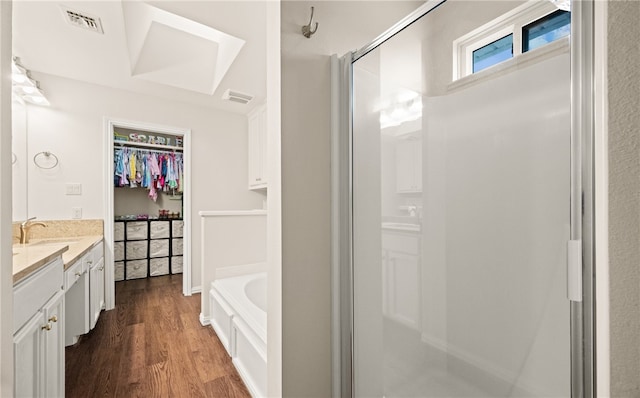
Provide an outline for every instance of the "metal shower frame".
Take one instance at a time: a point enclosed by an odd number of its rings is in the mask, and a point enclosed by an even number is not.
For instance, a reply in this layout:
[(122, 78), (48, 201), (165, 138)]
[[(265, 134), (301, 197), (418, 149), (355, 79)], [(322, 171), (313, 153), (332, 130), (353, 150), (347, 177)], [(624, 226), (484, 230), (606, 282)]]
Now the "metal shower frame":
[[(580, 243), (582, 250), (582, 300), (571, 301), (571, 398), (590, 398), (596, 396), (595, 338), (595, 241), (594, 124), (594, 43), (594, 0), (571, 0), (571, 241)], [(353, 352), (353, 275), (352, 218), (353, 212), (352, 189), (352, 147), (353, 63), (442, 4), (447, 0), (429, 0), (420, 7), (364, 47), (341, 57), (333, 56), (331, 61), (332, 73), (332, 292), (332, 362), (333, 396), (354, 397)]]

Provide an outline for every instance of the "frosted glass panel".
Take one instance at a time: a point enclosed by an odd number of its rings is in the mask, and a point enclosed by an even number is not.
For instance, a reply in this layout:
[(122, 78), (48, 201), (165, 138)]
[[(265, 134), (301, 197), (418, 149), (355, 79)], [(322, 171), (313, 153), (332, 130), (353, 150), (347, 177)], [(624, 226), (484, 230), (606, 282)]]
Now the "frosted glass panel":
[(570, 397), (570, 314), (566, 291), (566, 243), (569, 238), (570, 152), (570, 63), (568, 46), (524, 66), (501, 69), (464, 85), (451, 85), (452, 41), (511, 10), (516, 4), (510, 2), (448, 1), (354, 64), (353, 138), (354, 376), (355, 397)]

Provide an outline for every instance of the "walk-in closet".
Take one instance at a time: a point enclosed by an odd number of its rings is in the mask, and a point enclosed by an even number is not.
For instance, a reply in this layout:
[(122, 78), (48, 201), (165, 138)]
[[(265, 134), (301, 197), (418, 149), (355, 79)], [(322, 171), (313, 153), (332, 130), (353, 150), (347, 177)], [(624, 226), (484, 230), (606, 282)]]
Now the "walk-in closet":
[(184, 227), (183, 215), (184, 211), (185, 175), (183, 144), (183, 136), (117, 127), (113, 131), (113, 182), (114, 214), (113, 237), (114, 259), (114, 278), (116, 282), (127, 280), (182, 273), (183, 269)]

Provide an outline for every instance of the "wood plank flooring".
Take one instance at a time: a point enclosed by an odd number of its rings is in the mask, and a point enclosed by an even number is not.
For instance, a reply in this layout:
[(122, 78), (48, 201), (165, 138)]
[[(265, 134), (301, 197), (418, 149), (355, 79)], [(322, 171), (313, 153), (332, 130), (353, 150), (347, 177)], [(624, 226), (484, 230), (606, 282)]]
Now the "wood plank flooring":
[(244, 397), (251, 397), (239, 376), (224, 348), (211, 328), (201, 326), (198, 319), (200, 308), (200, 294), (185, 298), (182, 294), (182, 275), (170, 275), (116, 283), (116, 309), (109, 311), (103, 311), (94, 330), (82, 337), (77, 344), (66, 349), (66, 397)]

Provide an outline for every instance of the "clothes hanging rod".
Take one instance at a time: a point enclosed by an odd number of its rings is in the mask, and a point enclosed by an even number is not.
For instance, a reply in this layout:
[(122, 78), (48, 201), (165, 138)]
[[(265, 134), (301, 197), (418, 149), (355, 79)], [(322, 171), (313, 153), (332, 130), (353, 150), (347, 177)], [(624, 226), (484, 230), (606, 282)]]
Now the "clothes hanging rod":
[(170, 151), (155, 151), (160, 152), (173, 153), (177, 151), (183, 152), (184, 147), (170, 146), (154, 144), (139, 143), (124, 141), (114, 141), (114, 149), (116, 144), (121, 147), (144, 148), (161, 149), (159, 150), (165, 149)]

